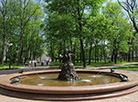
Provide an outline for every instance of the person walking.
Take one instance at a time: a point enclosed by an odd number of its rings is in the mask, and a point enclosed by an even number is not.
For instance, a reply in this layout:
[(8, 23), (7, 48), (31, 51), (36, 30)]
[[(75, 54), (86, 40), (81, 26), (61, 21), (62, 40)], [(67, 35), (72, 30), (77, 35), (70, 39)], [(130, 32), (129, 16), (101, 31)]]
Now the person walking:
[(27, 60), (25, 63), (25, 66), (28, 66)]
[(44, 61), (42, 61), (41, 64), (42, 67), (44, 65)]
[(46, 61), (47, 67), (49, 63), (49, 60)]
[(32, 63), (30, 59), (29, 64), (29, 66), (30, 68)]
[(36, 67), (36, 65), (37, 61), (35, 59), (34, 61), (34, 67)]

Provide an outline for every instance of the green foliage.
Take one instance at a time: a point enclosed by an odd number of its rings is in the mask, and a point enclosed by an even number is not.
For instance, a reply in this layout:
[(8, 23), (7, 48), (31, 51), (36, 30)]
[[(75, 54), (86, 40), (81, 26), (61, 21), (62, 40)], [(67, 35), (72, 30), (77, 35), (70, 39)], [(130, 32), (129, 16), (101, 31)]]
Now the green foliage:
[[(29, 2), (26, 0), (22, 0), (21, 6), (19, 0), (8, 0), (7, 5), (5, 0), (0, 0), (5, 3), (5, 7), (0, 4), (0, 10), (6, 10), (9, 12), (5, 12), (5, 21), (2, 12), (0, 12), (0, 21), (6, 23), (0, 23), (0, 53), (2, 53), (2, 47), (4, 44), (4, 54), (5, 62), (9, 61), (9, 56), (11, 56), (12, 62), (15, 63), (20, 55), (22, 62), (30, 59), (34, 59), (40, 57), (43, 53), (52, 58), (52, 60), (56, 59), (59, 60), (59, 54), (64, 54), (67, 49), (71, 51), (75, 54), (74, 62), (77, 61), (83, 60), (83, 62), (86, 60), (95, 60), (95, 63), (99, 61), (104, 59), (103, 63), (107, 63), (105, 59), (113, 55), (129, 54), (130, 49), (137, 51), (137, 40), (130, 40), (133, 39), (138, 39), (138, 35), (134, 36), (134, 32), (132, 28), (133, 28), (130, 21), (124, 12), (118, 4), (118, 3), (110, 1), (104, 2), (107, 0), (44, 0), (43, 8), (37, 3), (32, 0)], [(13, 45), (11, 49), (8, 45), (12, 41)], [(21, 38), (22, 40), (22, 47), (21, 44)], [(3, 56), (0, 54), (0, 58)], [(6, 35), (4, 39), (4, 34)], [(22, 51), (19, 53), (20, 49)], [(131, 47), (135, 47), (132, 49)], [(136, 14), (137, 16), (137, 9)]]
[[(5, 21), (2, 21), (3, 20), (4, 16), (2, 16), (2, 12), (0, 12), (0, 20), (1, 22), (5, 22), (6, 25), (3, 24), (3, 23), (0, 24), (0, 32), (2, 33), (0, 34), (0, 59), (2, 56), (1, 52), (2, 52), (2, 46), (4, 44), (4, 58), (6, 62), (9, 61), (9, 56), (11, 56), (11, 59), (14, 64), (17, 60), (16, 61), (17, 57), (18, 57), (19, 53), (20, 44), (19, 43), (21, 39), (20, 39), (21, 30), (20, 27), (21, 27), (21, 24), (23, 24), (24, 27), (24, 29), (23, 29), (23, 36), (22, 36), (22, 39), (23, 39), (22, 50), (23, 50), (21, 54), (22, 62), (23, 62), (23, 58), (24, 60), (29, 60), (29, 59), (32, 59), (39, 57), (43, 54), (44, 44), (44, 39), (42, 34), (42, 29), (43, 29), (42, 24), (43, 24), (42, 19), (43, 19), (44, 15), (43, 11), (42, 11), (42, 7), (40, 5), (32, 0), (26, 1), (26, 0), (21, 0), (22, 3), (22, 5), (20, 5), (20, 1), (19, 0), (7, 0), (7, 3), (5, 2), (5, 0), (3, 0), (0, 2), (0, 11), (2, 10), (7, 10), (8, 12), (4, 11), (5, 12)], [(12, 43), (13, 45), (11, 49), (9, 47), (8, 45), (9, 43)], [(1, 3), (4, 3), (4, 6), (3, 7)], [(6, 28), (6, 32), (4, 33), (4, 30)], [(3, 39), (3, 36), (5, 34), (5, 38)], [(5, 44), (4, 44), (4, 39), (5, 39)], [(23, 21), (22, 23), (21, 21)], [(6, 27), (4, 28), (4, 26)]]
[(112, 51), (117, 54), (119, 54), (119, 52), (121, 52), (128, 53), (130, 45), (129, 47), (128, 42), (128, 38), (129, 40), (132, 36), (132, 33), (130, 31), (131, 26), (130, 25), (128, 22), (128, 20), (125, 16), (121, 8), (118, 3), (116, 3), (109, 1), (111, 2), (108, 2), (106, 7), (104, 11), (103, 9), (103, 12), (110, 21), (110, 23), (109, 32), (107, 36), (108, 36), (108, 42), (109, 40), (108, 48)]

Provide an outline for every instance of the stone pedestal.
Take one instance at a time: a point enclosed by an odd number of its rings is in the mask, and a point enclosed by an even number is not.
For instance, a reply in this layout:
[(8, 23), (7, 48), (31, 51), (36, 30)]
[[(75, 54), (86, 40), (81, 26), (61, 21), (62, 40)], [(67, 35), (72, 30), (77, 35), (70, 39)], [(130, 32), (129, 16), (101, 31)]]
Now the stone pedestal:
[(62, 69), (58, 77), (59, 80), (66, 81), (78, 80), (79, 78), (75, 70), (75, 68), (72, 62), (67, 62), (62, 64)]

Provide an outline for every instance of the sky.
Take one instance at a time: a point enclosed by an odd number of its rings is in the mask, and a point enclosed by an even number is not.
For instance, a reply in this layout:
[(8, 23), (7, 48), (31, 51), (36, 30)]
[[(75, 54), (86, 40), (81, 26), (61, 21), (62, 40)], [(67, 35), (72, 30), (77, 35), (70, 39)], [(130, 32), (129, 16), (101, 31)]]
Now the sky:
[[(32, 0), (35, 2), (40, 1), (38, 0)], [(111, 1), (117, 2), (117, 0), (113, 0)], [(42, 3), (44, 0), (41, 0)], [(123, 0), (119, 0), (121, 1)]]

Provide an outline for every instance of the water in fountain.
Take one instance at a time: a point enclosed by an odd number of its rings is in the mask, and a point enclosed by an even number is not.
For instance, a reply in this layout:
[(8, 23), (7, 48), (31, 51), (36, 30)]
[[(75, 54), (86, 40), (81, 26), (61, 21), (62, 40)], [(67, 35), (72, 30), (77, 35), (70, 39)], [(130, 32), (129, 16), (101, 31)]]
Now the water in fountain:
[[(37, 73), (37, 72), (33, 72), (41, 79), (44, 80), (46, 78), (41, 76)], [(32, 68), (33, 69), (29, 69), (32, 71), (36, 70)]]

